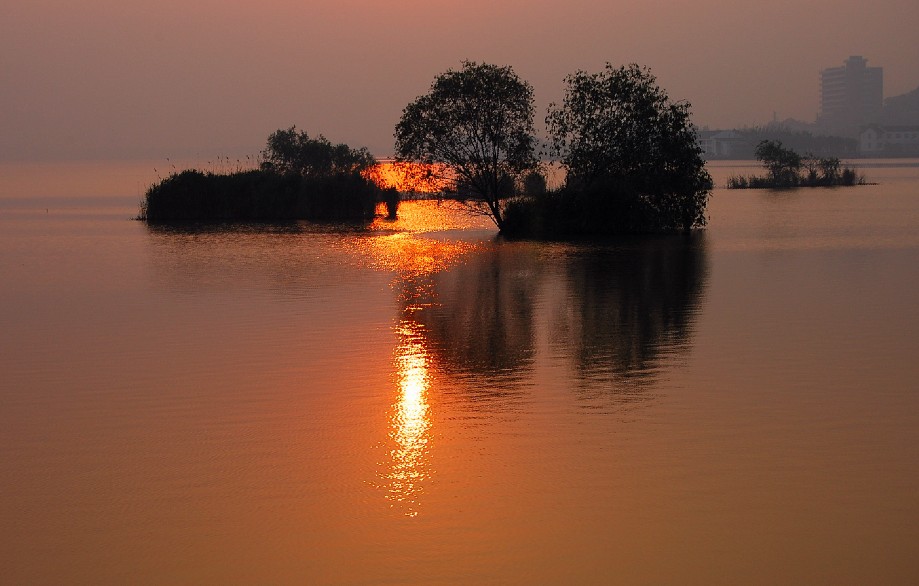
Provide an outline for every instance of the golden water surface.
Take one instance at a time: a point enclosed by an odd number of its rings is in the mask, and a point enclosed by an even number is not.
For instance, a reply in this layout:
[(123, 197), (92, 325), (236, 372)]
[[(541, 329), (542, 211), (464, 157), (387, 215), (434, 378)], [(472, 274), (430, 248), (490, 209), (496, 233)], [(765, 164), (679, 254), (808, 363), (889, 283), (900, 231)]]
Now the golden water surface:
[[(136, 170), (128, 165), (3, 167), (0, 194), (0, 584), (342, 583), (911, 584), (919, 580), (919, 369), (916, 359), (919, 316), (919, 166), (879, 162), (863, 170), (875, 186), (778, 192), (715, 190), (707, 231), (692, 238), (636, 239), (598, 245), (501, 241), (488, 221), (435, 202), (405, 202), (399, 220), (362, 227), (297, 225), (154, 229), (128, 219), (137, 211)], [(712, 169), (719, 183), (742, 167), (722, 162)]]

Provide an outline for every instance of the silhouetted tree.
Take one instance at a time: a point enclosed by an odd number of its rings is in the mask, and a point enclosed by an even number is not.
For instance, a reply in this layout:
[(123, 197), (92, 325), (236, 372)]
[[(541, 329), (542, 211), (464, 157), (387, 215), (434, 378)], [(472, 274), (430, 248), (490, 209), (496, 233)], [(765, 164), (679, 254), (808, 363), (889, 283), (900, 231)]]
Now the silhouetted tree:
[(405, 108), (395, 130), (397, 160), (445, 165), (458, 197), (483, 205), (499, 229), (503, 229), (503, 201), (514, 193), (507, 186), (536, 166), (533, 130), (533, 92), (531, 86), (516, 75), (510, 67), (464, 61), (459, 71), (449, 70), (435, 78), (428, 93), (419, 97)]
[(818, 180), (819, 159), (812, 153), (806, 152), (801, 158), (801, 165), (805, 172), (805, 182), (809, 184), (817, 184)]
[(649, 70), (634, 64), (617, 68), (608, 63), (602, 72), (591, 74), (581, 71), (566, 77), (567, 91), (562, 105), (551, 104), (546, 120), (552, 148), (566, 169), (568, 194), (582, 216), (570, 222), (569, 229), (596, 232), (687, 230), (705, 224), (704, 212), (712, 185), (711, 178), (706, 171), (687, 103), (671, 101)]
[(547, 180), (545, 175), (541, 172), (537, 170), (533, 170), (525, 175), (523, 179), (522, 186), (523, 194), (531, 196), (537, 196), (545, 194), (547, 190)]
[(784, 147), (781, 141), (761, 140), (755, 150), (755, 158), (762, 162), (764, 167), (769, 171), (774, 187), (793, 187), (799, 182), (799, 172), (804, 162), (802, 156), (793, 150)]
[(839, 158), (835, 157), (819, 158), (818, 165), (821, 171), (823, 180), (831, 185), (838, 183), (841, 163)]
[(366, 148), (354, 149), (345, 144), (334, 145), (321, 134), (315, 138), (310, 138), (305, 131), (297, 132), (296, 127), (292, 126), (286, 130), (277, 130), (269, 136), (266, 147), (262, 152), (262, 167), (283, 174), (297, 174), (307, 177), (324, 177), (365, 172), (376, 164), (376, 160)]

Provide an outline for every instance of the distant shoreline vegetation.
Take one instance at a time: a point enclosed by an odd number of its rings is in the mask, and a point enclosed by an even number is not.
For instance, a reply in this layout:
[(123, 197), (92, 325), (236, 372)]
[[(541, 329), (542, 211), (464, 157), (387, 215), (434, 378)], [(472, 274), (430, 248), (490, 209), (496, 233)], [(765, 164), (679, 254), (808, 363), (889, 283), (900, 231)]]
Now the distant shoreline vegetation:
[(824, 187), (866, 185), (865, 177), (848, 167), (842, 167), (839, 159), (835, 157), (820, 158), (808, 153), (803, 156), (792, 149), (784, 147), (781, 141), (762, 140), (756, 147), (755, 156), (769, 173), (765, 176), (733, 176), (728, 179), (727, 188), (732, 189), (788, 189), (800, 187)]
[(277, 222), (304, 220), (323, 221), (368, 221), (374, 218), (378, 203), (385, 203), (389, 216), (394, 218), (398, 207), (399, 195), (395, 188), (382, 188), (373, 180), (371, 171), (378, 163), (366, 149), (353, 149), (344, 144), (334, 145), (322, 136), (312, 138), (292, 127), (286, 130), (278, 130), (270, 136), (259, 168), (228, 173), (216, 173), (192, 169), (174, 173), (150, 187), (144, 195), (138, 219), (151, 224), (166, 223)]

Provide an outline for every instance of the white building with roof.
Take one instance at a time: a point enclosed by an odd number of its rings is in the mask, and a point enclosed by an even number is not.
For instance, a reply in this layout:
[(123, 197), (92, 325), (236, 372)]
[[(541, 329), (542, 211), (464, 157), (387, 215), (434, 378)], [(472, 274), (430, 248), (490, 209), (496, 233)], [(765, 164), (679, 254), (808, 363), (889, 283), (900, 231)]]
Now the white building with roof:
[(732, 130), (720, 130), (714, 131), (706, 130), (698, 131), (698, 142), (703, 151), (704, 158), (721, 159), (729, 159), (741, 157), (743, 149), (747, 146), (745, 139), (740, 135)]
[(872, 156), (888, 156), (919, 155), (919, 126), (893, 125), (884, 126), (873, 124), (862, 129), (859, 138), (859, 150), (860, 154)]

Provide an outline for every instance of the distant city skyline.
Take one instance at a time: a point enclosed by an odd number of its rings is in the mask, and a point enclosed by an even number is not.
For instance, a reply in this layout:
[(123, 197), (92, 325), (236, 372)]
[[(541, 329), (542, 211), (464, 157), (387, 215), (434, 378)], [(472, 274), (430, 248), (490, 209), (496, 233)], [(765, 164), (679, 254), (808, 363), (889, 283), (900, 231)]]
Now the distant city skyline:
[(215, 0), (111, 3), (106, 1), (21, 3), (0, 1), (0, 160), (62, 160), (114, 158), (170, 158), (256, 155), (271, 131), (292, 126), (387, 157), (393, 150), (392, 130), (404, 106), (427, 89), (435, 76), (467, 59), (510, 66), (535, 88), (538, 127), (549, 103), (561, 101), (565, 76), (578, 70), (599, 71), (607, 60), (615, 65), (635, 62), (649, 67), (673, 99), (690, 101), (697, 127), (728, 128), (764, 124), (776, 118), (815, 121), (820, 109), (819, 72), (857, 54), (884, 69), (885, 97), (900, 95), (919, 86), (913, 37), (919, 9), (912, 0), (883, 0), (870, 4), (846, 0), (829, 5), (781, 0), (766, 5), (704, 0), (691, 5), (669, 1), (640, 5), (571, 0), (562, 7), (544, 0), (497, 3), (471, 0), (461, 5), (443, 2), (378, 3), (362, 0), (317, 4), (280, 0), (255, 5), (237, 0)]

